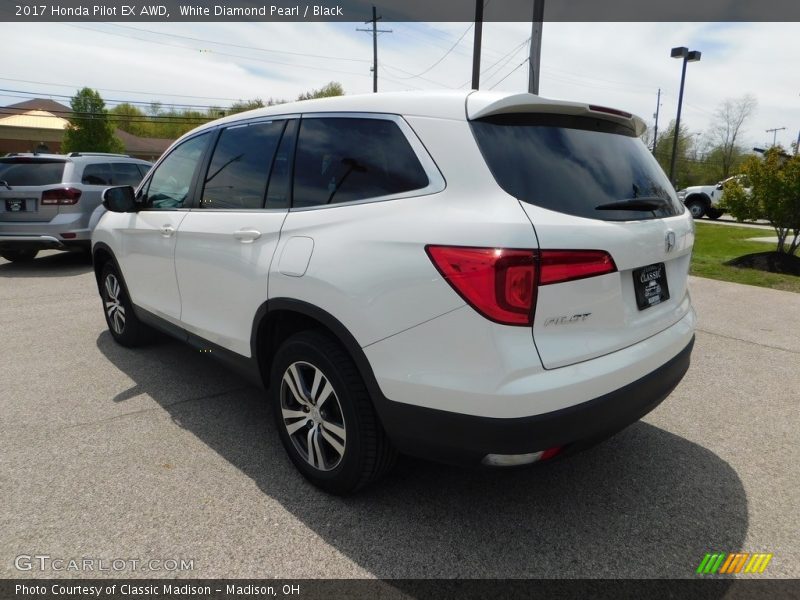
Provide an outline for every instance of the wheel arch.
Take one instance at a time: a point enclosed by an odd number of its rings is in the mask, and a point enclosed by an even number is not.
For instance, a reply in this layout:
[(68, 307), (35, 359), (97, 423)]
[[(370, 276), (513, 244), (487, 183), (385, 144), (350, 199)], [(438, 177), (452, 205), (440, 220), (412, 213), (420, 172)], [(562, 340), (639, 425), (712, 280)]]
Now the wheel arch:
[(706, 194), (702, 192), (696, 192), (687, 196), (684, 201), (684, 204), (688, 205), (691, 201), (697, 200), (703, 203), (706, 208), (711, 207), (711, 201), (710, 197)]
[(358, 342), (345, 325), (334, 316), (313, 304), (290, 298), (274, 298), (264, 303), (259, 307), (253, 322), (251, 337), (251, 354), (257, 362), (265, 387), (269, 387), (269, 373), (272, 357), (282, 342), (295, 333), (307, 330), (323, 330), (341, 343), (355, 364), (379, 413), (380, 401), (383, 397), (373, 371), (365, 354)]
[(112, 249), (106, 244), (102, 242), (96, 242), (92, 248), (91, 254), (93, 263), (93, 268), (98, 289), (100, 292), (102, 271), (105, 264), (110, 261), (113, 263), (122, 280), (122, 284), (125, 288), (126, 295), (128, 291), (124, 281), (124, 277)]

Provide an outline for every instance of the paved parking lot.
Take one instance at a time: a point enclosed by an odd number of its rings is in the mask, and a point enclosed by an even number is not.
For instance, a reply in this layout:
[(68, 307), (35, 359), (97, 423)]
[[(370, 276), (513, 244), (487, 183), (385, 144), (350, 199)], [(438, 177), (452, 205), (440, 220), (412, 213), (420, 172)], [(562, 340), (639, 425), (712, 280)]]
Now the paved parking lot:
[(649, 417), (592, 451), (539, 468), (505, 472), (465, 470), (404, 458), (386, 481), (351, 499), (332, 498), (304, 483), (285, 456), (260, 393), (204, 355), (174, 341), (132, 351), (117, 346), (107, 333), (89, 264), (79, 255), (44, 253), (30, 265), (0, 264), (0, 578), (67, 574), (17, 571), (13, 559), (23, 553), (65, 558), (142, 559), (194, 559), (194, 570), (180, 573), (121, 572), (133, 576), (250, 577), (690, 577), (706, 551), (774, 552), (767, 574), (776, 577), (800, 577), (799, 387), (800, 383), (800, 295), (693, 278), (690, 287), (701, 320), (691, 370), (672, 396)]

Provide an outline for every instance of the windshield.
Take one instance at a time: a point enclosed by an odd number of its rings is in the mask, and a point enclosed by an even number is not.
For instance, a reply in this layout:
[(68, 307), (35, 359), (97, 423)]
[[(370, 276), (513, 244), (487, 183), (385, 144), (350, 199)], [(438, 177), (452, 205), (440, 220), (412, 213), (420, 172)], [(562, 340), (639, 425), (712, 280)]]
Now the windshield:
[(508, 114), (476, 120), (471, 125), (482, 154), (499, 185), (507, 192), (522, 201), (551, 210), (587, 218), (616, 221), (659, 218), (681, 214), (684, 209), (663, 171), (633, 130), (622, 125), (601, 119), (563, 115), (531, 114)]

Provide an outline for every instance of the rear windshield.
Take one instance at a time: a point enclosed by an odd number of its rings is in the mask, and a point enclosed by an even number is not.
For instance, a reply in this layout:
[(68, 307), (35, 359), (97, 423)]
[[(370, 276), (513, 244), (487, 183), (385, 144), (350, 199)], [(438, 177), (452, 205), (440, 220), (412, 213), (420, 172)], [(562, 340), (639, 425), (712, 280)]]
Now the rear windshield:
[[(473, 121), (471, 125), (482, 154), (499, 185), (507, 192), (522, 201), (547, 209), (587, 218), (606, 220), (633, 220), (659, 218), (680, 214), (683, 210), (669, 181), (656, 161), (632, 130), (622, 125), (595, 118), (556, 115), (517, 114), (496, 116)], [(637, 202), (628, 204), (632, 209), (612, 209), (618, 203), (632, 200)]]
[(55, 161), (8, 159), (0, 159), (0, 181), (4, 181), (10, 186), (37, 186), (61, 183), (64, 169), (65, 161)]

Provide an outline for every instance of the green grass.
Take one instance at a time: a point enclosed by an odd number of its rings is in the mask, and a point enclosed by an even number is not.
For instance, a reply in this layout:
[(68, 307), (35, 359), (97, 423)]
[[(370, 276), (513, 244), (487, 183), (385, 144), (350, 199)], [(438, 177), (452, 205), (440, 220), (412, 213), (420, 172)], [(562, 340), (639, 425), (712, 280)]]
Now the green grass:
[(800, 277), (766, 272), (760, 270), (732, 267), (722, 264), (732, 259), (748, 254), (775, 250), (776, 245), (759, 242), (748, 242), (746, 238), (774, 236), (774, 232), (770, 230), (706, 224), (699, 221), (696, 225), (696, 237), (690, 273), (694, 275), (714, 279), (800, 293)]

